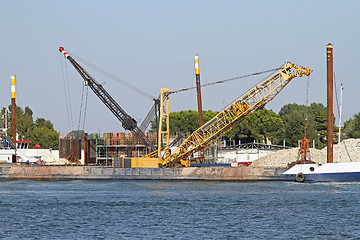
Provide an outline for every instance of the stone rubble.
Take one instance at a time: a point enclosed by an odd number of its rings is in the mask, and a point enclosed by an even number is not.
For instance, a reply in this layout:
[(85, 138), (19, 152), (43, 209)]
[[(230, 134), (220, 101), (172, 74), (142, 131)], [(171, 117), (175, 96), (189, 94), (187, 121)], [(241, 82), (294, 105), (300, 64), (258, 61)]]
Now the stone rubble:
[[(291, 148), (293, 149), (280, 150), (269, 154), (254, 161), (250, 166), (257, 167), (282, 168), (287, 167), (289, 163), (297, 160), (299, 148)], [(360, 139), (347, 139), (340, 142), (340, 155), (339, 162), (360, 161)], [(325, 149), (319, 150), (310, 147), (310, 152), (311, 160), (317, 163), (326, 163), (327, 159), (327, 147), (323, 148)], [(333, 154), (334, 162), (338, 162), (338, 150), (339, 144), (335, 144), (333, 148)]]

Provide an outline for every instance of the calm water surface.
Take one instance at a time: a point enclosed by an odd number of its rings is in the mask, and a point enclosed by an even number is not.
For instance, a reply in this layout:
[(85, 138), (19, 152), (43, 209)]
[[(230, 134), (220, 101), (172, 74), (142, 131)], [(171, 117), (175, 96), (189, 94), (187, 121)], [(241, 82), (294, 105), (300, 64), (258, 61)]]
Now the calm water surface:
[(191, 181), (132, 181), (98, 182), (85, 181), (51, 182), (14, 181), (10, 182), (0, 182), (0, 239), (275, 239), (360, 239), (360, 183), (352, 184), (304, 184), (280, 182), (258, 182), (254, 183)]

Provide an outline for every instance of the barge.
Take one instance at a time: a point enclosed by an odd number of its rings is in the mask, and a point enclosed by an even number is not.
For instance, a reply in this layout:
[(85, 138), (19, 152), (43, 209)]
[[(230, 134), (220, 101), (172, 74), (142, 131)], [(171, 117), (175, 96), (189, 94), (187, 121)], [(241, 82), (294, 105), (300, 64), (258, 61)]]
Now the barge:
[(49, 181), (72, 180), (195, 180), (228, 181), (293, 181), (293, 177), (282, 174), (287, 170), (282, 168), (270, 168), (239, 166), (241, 167), (201, 167), (179, 168), (127, 168), (100, 166), (44, 166), (32, 164), (28, 165), (24, 164), (0, 164), (0, 180), (45, 180)]

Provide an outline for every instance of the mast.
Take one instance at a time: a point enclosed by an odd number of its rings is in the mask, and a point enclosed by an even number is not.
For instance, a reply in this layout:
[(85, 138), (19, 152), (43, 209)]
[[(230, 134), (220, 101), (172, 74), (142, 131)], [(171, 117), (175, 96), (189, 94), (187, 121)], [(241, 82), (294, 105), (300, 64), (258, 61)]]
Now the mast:
[(338, 140), (338, 158), (337, 162), (340, 162), (340, 151), (341, 135), (341, 127), (342, 111), (342, 103), (343, 89), (343, 85), (341, 82), (341, 90), (340, 99), (339, 116), (339, 124), (338, 126), (339, 130), (338, 137), (339, 135)]
[(333, 46), (330, 42), (327, 46), (327, 163), (333, 163)]
[(7, 130), (8, 128), (8, 108), (5, 108), (5, 136), (8, 136)]

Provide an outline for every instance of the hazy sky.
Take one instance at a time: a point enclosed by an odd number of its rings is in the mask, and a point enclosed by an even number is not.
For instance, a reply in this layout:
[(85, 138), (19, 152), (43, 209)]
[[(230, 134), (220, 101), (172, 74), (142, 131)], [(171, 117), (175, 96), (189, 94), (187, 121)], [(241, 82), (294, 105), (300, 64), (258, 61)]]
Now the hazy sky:
[[(202, 84), (270, 69), (281, 66), (286, 60), (315, 70), (310, 77), (309, 102), (319, 102), (326, 105), (326, 45), (331, 42), (334, 46), (334, 69), (339, 93), (340, 83), (344, 83), (343, 110), (343, 119), (347, 120), (360, 111), (359, 91), (360, 87), (360, 48), (359, 13), (360, 1), (213, 1), (209, 0), (197, 1), (144, 1), (102, 1), (76, 0), (62, 1), (32, 1), (2, 0), (0, 9), (1, 43), (0, 76), (1, 80), (0, 97), (0, 108), (10, 104), (10, 75), (16, 74), (17, 104), (23, 108), (28, 106), (34, 111), (34, 118), (41, 117), (51, 120), (56, 130), (66, 134), (70, 131), (67, 110), (71, 105), (74, 129), (78, 126), (83, 81), (73, 67), (66, 60), (68, 78), (62, 76), (62, 66), (65, 62), (58, 52), (58, 47), (63, 46), (71, 52), (114, 75), (134, 85), (153, 96), (158, 96), (162, 87), (174, 90), (195, 85), (194, 66), (194, 53), (199, 55)], [(104, 84), (109, 93), (133, 116), (141, 122), (152, 106), (152, 101), (79, 61), (82, 66), (99, 82)], [(204, 110), (220, 110), (241, 95), (265, 76), (248, 78), (220, 85), (202, 88)], [(121, 124), (89, 89), (85, 126), (86, 132), (122, 132)], [(266, 108), (278, 112), (282, 106), (289, 103), (305, 104), (307, 77), (294, 79)], [(195, 90), (170, 96), (170, 111), (197, 109), (196, 94)], [(69, 82), (71, 102), (66, 105), (64, 84), (67, 78)], [(338, 111), (334, 101), (334, 112)]]

